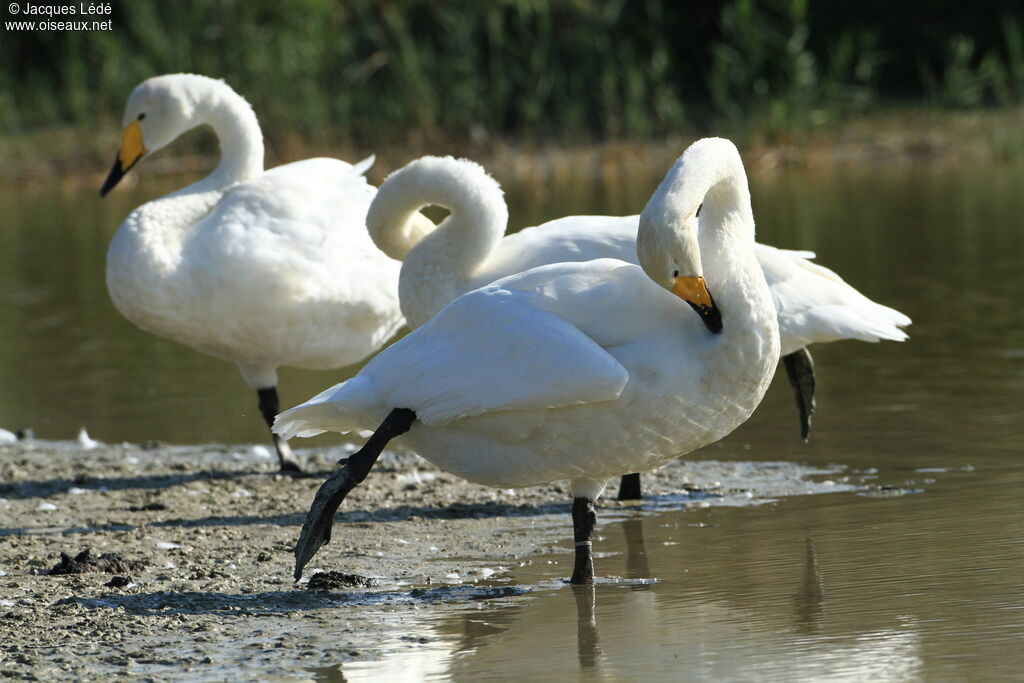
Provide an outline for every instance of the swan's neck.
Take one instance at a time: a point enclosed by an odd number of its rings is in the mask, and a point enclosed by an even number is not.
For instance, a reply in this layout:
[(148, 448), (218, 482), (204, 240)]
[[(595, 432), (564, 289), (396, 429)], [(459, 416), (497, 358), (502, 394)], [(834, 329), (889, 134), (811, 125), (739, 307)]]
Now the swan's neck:
[(390, 177), (379, 189), (369, 209), (367, 217), (367, 230), (374, 244), (387, 256), (398, 261), (404, 261), (412, 249), (427, 235), (435, 230), (436, 226), (419, 211), (422, 207), (437, 203), (430, 201), (417, 205), (399, 191), (396, 186), (389, 184)]
[[(410, 325), (415, 328), (423, 324), (452, 300), (466, 291), (473, 277), (486, 262), (500, 242), (507, 224), (507, 209), (499, 185), (474, 164), (467, 170), (467, 163), (449, 159), (426, 158), (413, 163), (392, 175), (382, 184), (368, 212), (367, 225), (376, 245), (393, 258), (404, 257), (399, 286), (401, 309)], [(430, 205), (446, 208), (450, 213), (433, 231), (429, 231), (419, 210)]]
[(740, 169), (739, 174), (731, 173), (724, 176), (708, 189), (704, 195), (699, 223), (698, 240), (706, 278), (720, 275), (732, 270), (737, 270), (761, 273), (754, 251), (755, 227), (746, 177)]
[(187, 100), (189, 128), (208, 125), (212, 128), (220, 143), (221, 157), (218, 167), (203, 179), (168, 195), (140, 206), (129, 215), (112, 244), (110, 254), (124, 260), (136, 258), (154, 273), (170, 273), (178, 266), (183, 242), (190, 229), (209, 212), (232, 185), (259, 176), (263, 170), (263, 144), (261, 131), (255, 115), (247, 101), (222, 82), (200, 76), (185, 76), (190, 79)]
[(503, 212), (500, 216), (481, 207), (463, 207), (444, 205), (452, 212), (433, 232), (427, 235), (409, 252), (402, 266), (399, 284), (401, 308), (409, 323), (414, 328), (422, 325), (451, 301), (466, 291), (475, 273), (483, 266), (503, 235), (507, 217)]
[(194, 127), (206, 124), (212, 128), (219, 141), (221, 155), (219, 166), (198, 184), (200, 190), (225, 189), (236, 183), (254, 178), (264, 171), (264, 153), (263, 138), (256, 116), (248, 102), (220, 81), (209, 81), (207, 86), (200, 90), (195, 101), (193, 117)]
[(723, 335), (739, 340), (746, 338), (756, 344), (759, 338), (767, 349), (777, 345), (778, 330), (770, 291), (754, 252), (755, 230), (748, 182), (738, 150), (727, 140), (711, 138), (696, 142), (682, 155), (655, 194), (669, 214), (669, 220), (661, 223), (666, 226), (673, 220), (689, 220), (700, 205), (697, 229), (697, 246), (707, 286), (722, 313)]
[(708, 362), (711, 376), (728, 377), (756, 356), (764, 361), (756, 366), (761, 370), (745, 380), (760, 384), (759, 397), (766, 390), (778, 361), (779, 337), (777, 318), (771, 294), (754, 250), (754, 236), (755, 226), (746, 176), (741, 164), (729, 165), (704, 194), (698, 230), (698, 240), (705, 278), (722, 315), (722, 349)]

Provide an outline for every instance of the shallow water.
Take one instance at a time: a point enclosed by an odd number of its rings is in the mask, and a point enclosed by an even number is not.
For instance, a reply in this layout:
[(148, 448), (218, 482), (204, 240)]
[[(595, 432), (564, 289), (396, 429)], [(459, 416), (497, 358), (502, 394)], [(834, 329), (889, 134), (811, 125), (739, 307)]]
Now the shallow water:
[[(599, 559), (600, 573), (631, 579), (658, 576), (653, 584), (601, 582), (593, 588), (556, 587), (536, 592), (515, 606), (479, 610), (426, 620), (439, 639), (433, 646), (429, 674), (464, 680), (502, 680), (549, 676), (558, 680), (627, 680), (640, 674), (651, 680), (1009, 680), (1019, 678), (1024, 656), (1018, 645), (1024, 628), (1020, 524), (999, 526), (1008, 507), (1019, 506), (1020, 480), (999, 488), (979, 486), (974, 472), (943, 475), (920, 495), (869, 499), (853, 494), (799, 497), (769, 507), (721, 508), (650, 515), (603, 527), (600, 551), (616, 554)], [(514, 581), (526, 583), (555, 580), (569, 570), (563, 555), (561, 566), (538, 562), (512, 573)], [(395, 668), (386, 660), (343, 667), (347, 680), (368, 680)], [(962, 511), (953, 525), (942, 501)]]
[[(913, 317), (910, 343), (869, 345), (850, 342), (814, 348), (820, 387), (811, 443), (801, 444), (791, 396), (782, 377), (749, 423), (705, 454), (718, 460), (795, 461), (844, 465), (889, 489), (786, 498), (768, 506), (650, 509), (606, 517), (600, 528), (598, 574), (658, 582), (601, 582), (591, 592), (554, 583), (568, 573), (564, 554), (538, 558), (508, 575), (515, 584), (534, 588), (521, 598), (427, 611), (396, 626), (393, 653), (380, 660), (304, 672), (321, 680), (364, 680), (398, 672), (471, 680), (531, 676), (592, 680), (633, 678), (704, 680), (1003, 680), (1019, 677), (1024, 664), (1019, 644), (1024, 632), (1024, 477), (1020, 431), (1024, 409), (1024, 230), (1024, 165), (965, 166), (920, 165), (780, 172), (750, 178), (760, 241), (811, 251), (868, 295)], [(172, 189), (165, 181), (147, 181), (101, 202), (95, 192), (46, 187), (0, 190), (0, 298), (0, 428), (31, 427), (45, 438), (71, 438), (82, 424), (103, 441), (263, 442), (266, 435), (249, 392), (233, 367), (136, 330), (112, 309), (103, 281), (104, 251), (118, 223), (132, 205)], [(573, 212), (638, 212), (663, 169), (647, 178), (611, 179), (560, 186), (506, 184), (514, 227)], [(290, 406), (346, 375), (285, 370), (281, 382), (283, 402)], [(429, 645), (409, 646), (402, 633), (429, 634)]]

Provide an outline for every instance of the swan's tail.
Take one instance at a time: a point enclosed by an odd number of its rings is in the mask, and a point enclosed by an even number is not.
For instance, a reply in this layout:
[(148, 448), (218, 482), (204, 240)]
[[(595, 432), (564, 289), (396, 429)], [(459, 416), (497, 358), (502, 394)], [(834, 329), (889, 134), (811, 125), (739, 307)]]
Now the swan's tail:
[(375, 162), (375, 155), (371, 153), (371, 155), (352, 165), (352, 171), (358, 175), (364, 175), (372, 167)]
[[(908, 326), (912, 323), (910, 318), (896, 309), (875, 302), (847, 283), (836, 273), (823, 265), (806, 260), (801, 260), (799, 265), (825, 279), (831, 281), (830, 285), (834, 291), (830, 305), (822, 306), (823, 310), (810, 313), (830, 318), (840, 338), (847, 338), (870, 342), (875, 342), (883, 340), (903, 341), (909, 338), (907, 333), (900, 328)], [(829, 285), (819, 281), (818, 287), (828, 289)]]
[(771, 289), (778, 316), (784, 355), (808, 344), (850, 339), (868, 342), (907, 340), (908, 336), (902, 328), (911, 324), (911, 319), (899, 311), (875, 302), (844, 281), (838, 274), (826, 267), (811, 261), (812, 253), (779, 249), (757, 244), (758, 256)]
[(276, 417), (272, 431), (288, 440), (294, 437), (311, 437), (329, 431), (343, 433), (366, 428), (373, 428), (381, 421), (388, 411), (377, 399), (377, 393), (369, 379), (357, 376), (322, 392), (304, 403), (283, 412)]

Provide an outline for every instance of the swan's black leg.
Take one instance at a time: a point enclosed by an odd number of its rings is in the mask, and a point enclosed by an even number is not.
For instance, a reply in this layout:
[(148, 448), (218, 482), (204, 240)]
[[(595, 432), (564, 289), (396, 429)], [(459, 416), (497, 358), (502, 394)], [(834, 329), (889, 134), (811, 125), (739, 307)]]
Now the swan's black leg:
[[(259, 408), (265, 422), (272, 429), (276, 415), (280, 412), (279, 398), (275, 387), (258, 389)], [(278, 435), (271, 433), (279, 459), (281, 473), (299, 474), (303, 471), (296, 457), (292, 452), (286, 440)]]
[(618, 501), (635, 500), (642, 500), (642, 494), (640, 473), (634, 473), (621, 476), (620, 485), (617, 497)]
[(593, 500), (582, 497), (578, 497), (573, 500), (572, 515), (574, 529), (575, 551), (575, 560), (573, 573), (568, 583), (573, 584), (591, 584), (594, 580), (594, 572), (592, 556), (592, 543), (591, 539), (596, 523), (596, 513)]
[(813, 360), (807, 348), (803, 348), (782, 357), (789, 381), (794, 391), (797, 406), (800, 412), (801, 436), (805, 442), (809, 440), (811, 421), (815, 408), (815, 381)]
[(363, 481), (389, 441), (409, 430), (416, 418), (415, 412), (404, 408), (392, 410), (362, 448), (342, 462), (342, 466), (322, 484), (316, 495), (302, 527), (300, 538), (295, 549), (295, 580), (301, 578), (303, 568), (317, 551), (330, 540), (335, 513), (343, 500), (352, 489)]

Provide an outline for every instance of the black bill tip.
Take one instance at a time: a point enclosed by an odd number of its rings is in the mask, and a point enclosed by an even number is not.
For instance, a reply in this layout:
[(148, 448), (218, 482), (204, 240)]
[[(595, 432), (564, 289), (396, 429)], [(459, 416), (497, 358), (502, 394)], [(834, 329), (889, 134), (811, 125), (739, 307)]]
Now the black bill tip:
[(721, 332), (723, 327), (721, 314), (714, 302), (709, 306), (705, 304), (697, 304), (687, 301), (687, 302), (698, 314), (709, 331), (716, 334)]
[(100, 196), (105, 197), (119, 182), (123, 177), (135, 164), (137, 160), (126, 168), (122, 168), (120, 157), (119, 155), (115, 160), (110, 172), (100, 189)]

